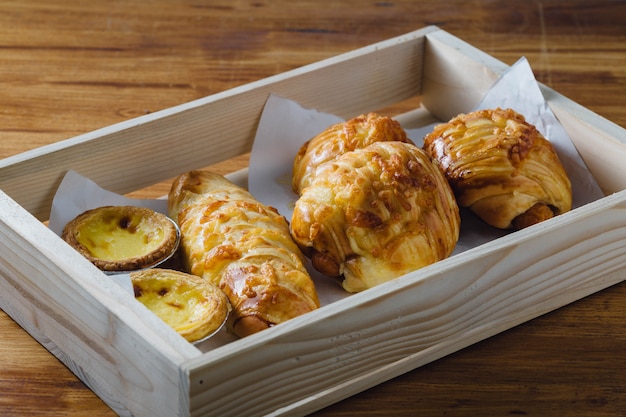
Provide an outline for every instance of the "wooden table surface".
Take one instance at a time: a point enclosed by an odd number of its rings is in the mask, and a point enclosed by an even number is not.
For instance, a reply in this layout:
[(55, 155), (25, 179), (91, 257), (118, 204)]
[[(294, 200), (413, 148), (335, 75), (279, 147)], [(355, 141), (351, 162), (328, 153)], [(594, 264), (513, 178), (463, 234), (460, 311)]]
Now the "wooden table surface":
[[(622, 0), (507, 1), (503, 0), (420, 0), (364, 1), (342, 0), (327, 3), (312, 1), (170, 0), (93, 2), (62, 0), (41, 2), (27, 1), (0, 1), (0, 152), (2, 158), (128, 119), (193, 100), (430, 25), (435, 24), (510, 65), (525, 55), (540, 81), (621, 126), (626, 127), (626, 2)], [(625, 416), (626, 408), (626, 283), (622, 283), (399, 377), (316, 413), (320, 416), (424, 415), (429, 416)], [(67, 416), (110, 416), (114, 413), (63, 365), (0, 310), (0, 416), (62, 415)], [(233, 162), (231, 168), (246, 163), (243, 157)]]

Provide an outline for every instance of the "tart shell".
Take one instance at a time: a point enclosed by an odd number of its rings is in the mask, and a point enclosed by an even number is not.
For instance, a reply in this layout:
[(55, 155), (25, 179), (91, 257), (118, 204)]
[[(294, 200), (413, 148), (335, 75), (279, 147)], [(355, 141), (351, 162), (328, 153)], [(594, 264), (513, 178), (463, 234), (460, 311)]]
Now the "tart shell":
[(187, 340), (191, 342), (200, 342), (213, 334), (221, 328), (227, 319), (230, 307), (226, 294), (216, 286), (203, 278), (193, 275), (169, 269), (153, 268), (147, 270), (137, 271), (130, 274), (136, 299), (144, 305)]
[(62, 234), (63, 239), (97, 267), (103, 271), (112, 273), (138, 270), (155, 266), (170, 258), (177, 249), (180, 237), (177, 225), (165, 215), (144, 207), (128, 206), (105, 206), (87, 210), (69, 222), (65, 227)]

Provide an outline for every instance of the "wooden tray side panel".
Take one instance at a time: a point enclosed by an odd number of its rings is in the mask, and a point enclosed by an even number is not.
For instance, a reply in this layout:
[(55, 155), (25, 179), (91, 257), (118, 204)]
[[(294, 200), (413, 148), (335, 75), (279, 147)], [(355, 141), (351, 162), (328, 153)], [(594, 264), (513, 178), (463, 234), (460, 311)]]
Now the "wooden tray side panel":
[(193, 417), (210, 412), (216, 415), (302, 415), (316, 410), (569, 303), (626, 279), (626, 192), (622, 192), (552, 220), (494, 241), (394, 281), (328, 306), (242, 342), (239, 346), (216, 351), (209, 355), (191, 360), (185, 364), (190, 373), (191, 409)]
[[(0, 307), (64, 363), (116, 412), (121, 415), (177, 415), (179, 400), (178, 362), (200, 355), (199, 351), (187, 343), (119, 287), (68, 246), (43, 224), (26, 212), (5, 194), (0, 193)], [(11, 227), (15, 223), (20, 225), (19, 232)]]
[(431, 27), (288, 72), (173, 108), (135, 119), (0, 161), (0, 188), (38, 218), (47, 219), (54, 193), (66, 171), (72, 168), (113, 192), (126, 193), (173, 177), (182, 172), (212, 164), (250, 151), (258, 122), (268, 95), (274, 93), (296, 100), (306, 106), (348, 117), (382, 106), (390, 105), (421, 94), (421, 78), (423, 63), (424, 34), (439, 30)]
[(476, 106), (484, 95), (498, 78), (509, 66), (465, 42), (444, 31), (427, 33), (424, 60), (423, 89), (422, 103), (429, 111), (433, 115), (440, 120), (445, 121)]
[(588, 168), (606, 194), (617, 192), (626, 189), (626, 141), (626, 129), (619, 126), (563, 96), (548, 87), (541, 85), (542, 91), (553, 111), (565, 129), (575, 145)]
[[(507, 65), (444, 31), (438, 31), (426, 35), (423, 82), (423, 105), (434, 116), (440, 120), (447, 120), (479, 103), (485, 93), (506, 69)], [(574, 143), (595, 178), (607, 194), (626, 189), (626, 167), (623, 163), (626, 158), (626, 132), (623, 128), (592, 112), (550, 88), (540, 83), (542, 94)]]

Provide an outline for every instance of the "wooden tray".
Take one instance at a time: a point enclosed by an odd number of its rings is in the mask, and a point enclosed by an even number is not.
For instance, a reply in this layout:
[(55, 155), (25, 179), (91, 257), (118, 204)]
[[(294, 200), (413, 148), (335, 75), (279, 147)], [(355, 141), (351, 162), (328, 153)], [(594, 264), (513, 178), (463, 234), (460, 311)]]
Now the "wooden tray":
[(72, 168), (113, 192), (127, 193), (171, 178), (179, 173), (199, 168), (249, 152), (264, 104), (270, 92), (284, 95), (312, 108), (346, 117), (419, 97), (434, 118), (445, 120), (476, 103), (507, 66), (438, 28), (430, 27), (279, 75), (2, 160), (0, 170), (0, 307), (73, 371), (118, 414), (139, 416), (260, 415), (302, 415), (323, 407), (621, 281), (626, 278), (626, 191), (626, 131), (542, 85), (541, 90), (607, 196), (549, 221), (472, 249), (383, 285), (336, 302), (274, 328), (204, 353), (186, 342), (108, 279), (46, 227), (53, 195), (66, 171)]

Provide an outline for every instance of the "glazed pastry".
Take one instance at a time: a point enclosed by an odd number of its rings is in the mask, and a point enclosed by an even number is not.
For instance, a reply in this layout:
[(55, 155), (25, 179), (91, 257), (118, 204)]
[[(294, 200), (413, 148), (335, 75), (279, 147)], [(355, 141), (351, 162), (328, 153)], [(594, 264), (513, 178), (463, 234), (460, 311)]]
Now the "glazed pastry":
[(137, 270), (154, 266), (163, 262), (173, 255), (178, 245), (178, 231), (176, 226), (167, 216), (147, 208), (131, 206), (104, 206), (84, 212), (69, 222), (64, 228), (62, 238), (100, 269), (106, 272), (116, 272)]
[(551, 143), (532, 125), (526, 122), (523, 116), (510, 109), (495, 109), (478, 111), (457, 116), (445, 124), (437, 126), (424, 140), (424, 149), (437, 161), (454, 190), (459, 206), (469, 208), (488, 224), (501, 229), (520, 229), (571, 210), (572, 196), (570, 181)]
[(315, 177), (296, 202), (291, 223), (292, 237), (311, 258), (313, 266), (322, 273), (340, 280), (344, 289), (350, 292), (359, 292), (445, 258), (451, 254), (459, 237), (460, 221), (458, 208), (450, 187), (442, 173), (422, 150), (414, 145), (401, 142), (376, 142), (364, 148), (356, 149), (318, 167)]
[(210, 336), (220, 329), (227, 319), (230, 307), (225, 294), (215, 285), (197, 276), (169, 269), (154, 268), (140, 271), (132, 272), (130, 276), (133, 286), (135, 298), (187, 340), (191, 342), (198, 342)]
[(173, 183), (169, 196), (169, 215), (178, 222), (181, 232), (181, 246), (188, 271), (218, 285), (227, 295), (233, 309), (229, 326), (235, 334), (241, 337), (251, 334), (313, 310), (319, 307), (318, 297), (313, 282), (304, 266), (304, 256), (290, 236), (287, 221), (273, 208), (261, 204), (248, 192), (219, 175), (203, 171), (192, 171), (178, 177)]
[(398, 141), (411, 143), (405, 131), (398, 122), (388, 117), (373, 113), (369, 113), (329, 127), (321, 133), (308, 141), (302, 146), (294, 159), (292, 183), (293, 190), (298, 194), (311, 182), (311, 178), (318, 166), (347, 152), (370, 145), (372, 143), (382, 141)]

